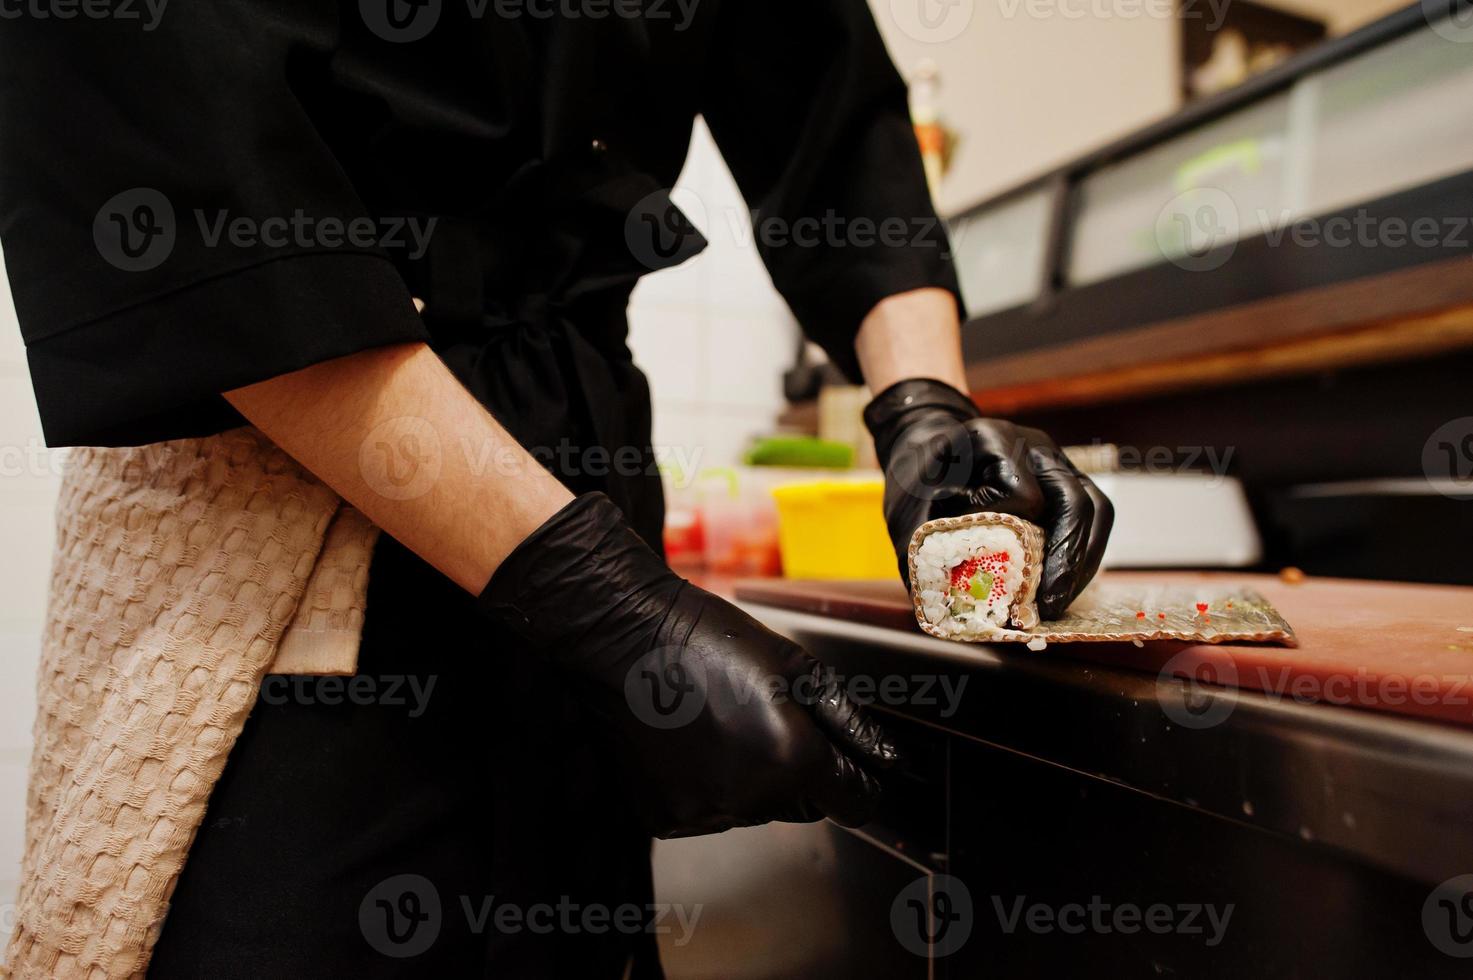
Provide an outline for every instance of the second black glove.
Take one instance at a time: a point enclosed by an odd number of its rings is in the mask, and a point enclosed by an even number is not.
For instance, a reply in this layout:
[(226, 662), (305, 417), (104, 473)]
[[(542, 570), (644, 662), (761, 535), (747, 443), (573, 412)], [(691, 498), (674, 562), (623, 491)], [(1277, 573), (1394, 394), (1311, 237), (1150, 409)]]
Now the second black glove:
[(1048, 536), (1039, 591), (1039, 610), (1043, 619), (1057, 619), (1098, 571), (1113, 521), (1113, 508), (1104, 494), (1071, 464), (1056, 444), (1043, 432), (982, 416), (971, 399), (951, 386), (929, 378), (898, 382), (874, 398), (864, 413), (886, 478), (884, 506), (887, 523), (903, 576), (908, 581), (908, 549), (915, 530), (929, 520), (983, 511), (1013, 514), (1041, 526)]
[(600, 493), (578, 497), (524, 541), (496, 572), (480, 599), (484, 610), (555, 661), (613, 733), (628, 771), (631, 798), (657, 837), (685, 836), (774, 821), (808, 822), (828, 817), (848, 826), (866, 822), (880, 788), (871, 771), (890, 767), (896, 751), (879, 726), (849, 700), (835, 676), (795, 644), (769, 630), (731, 604), (681, 579), (628, 527), (618, 509)]

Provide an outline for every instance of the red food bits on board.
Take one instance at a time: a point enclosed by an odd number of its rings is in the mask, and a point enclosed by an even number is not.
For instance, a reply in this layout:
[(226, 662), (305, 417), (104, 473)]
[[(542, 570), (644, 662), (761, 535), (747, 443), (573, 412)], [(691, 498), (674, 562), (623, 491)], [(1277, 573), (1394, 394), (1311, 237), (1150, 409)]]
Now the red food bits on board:
[(1139, 611), (1135, 614), (1137, 619), (1145, 619), (1147, 614), (1143, 611)]
[(1157, 614), (1157, 618), (1162, 620), (1166, 619), (1166, 614), (1163, 612)]
[(1208, 603), (1196, 603), (1196, 609), (1199, 614), (1206, 614), (1208, 609)]

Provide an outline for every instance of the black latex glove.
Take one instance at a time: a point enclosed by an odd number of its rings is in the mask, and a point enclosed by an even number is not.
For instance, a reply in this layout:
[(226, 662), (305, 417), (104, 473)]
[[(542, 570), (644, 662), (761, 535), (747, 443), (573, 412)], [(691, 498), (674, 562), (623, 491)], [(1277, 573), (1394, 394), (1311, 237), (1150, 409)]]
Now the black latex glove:
[(628, 769), (630, 796), (657, 837), (688, 836), (774, 821), (809, 822), (828, 817), (851, 827), (867, 821), (879, 787), (869, 770), (892, 766), (897, 754), (883, 731), (846, 697), (834, 675), (792, 642), (770, 631), (731, 604), (681, 579), (627, 526), (619, 510), (601, 493), (579, 496), (523, 542), (501, 566), (479, 599), (484, 610), (557, 662), (593, 710), (610, 725)]
[(915, 529), (929, 520), (982, 511), (1008, 513), (1033, 522), (1044, 529), (1048, 540), (1037, 600), (1042, 620), (1057, 619), (1097, 572), (1113, 521), (1113, 506), (1095, 484), (1075, 468), (1045, 432), (983, 417), (969, 397), (940, 381), (916, 378), (895, 384), (877, 396), (863, 413), (886, 477), (884, 508), (888, 528), (900, 563), (901, 575), (908, 582), (908, 549)]

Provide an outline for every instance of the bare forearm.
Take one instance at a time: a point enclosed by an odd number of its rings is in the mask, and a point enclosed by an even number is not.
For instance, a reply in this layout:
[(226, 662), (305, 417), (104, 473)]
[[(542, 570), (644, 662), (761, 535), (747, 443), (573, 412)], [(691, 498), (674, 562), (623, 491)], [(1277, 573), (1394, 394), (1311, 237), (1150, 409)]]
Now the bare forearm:
[(395, 538), (467, 590), (478, 593), (515, 546), (572, 498), (570, 493), (536, 461), (473, 398), (425, 344), (409, 344), (364, 351), (226, 393), (224, 397), (269, 438)]
[(968, 391), (960, 343), (960, 327), (954, 297), (944, 289), (928, 288), (895, 295), (884, 300), (866, 317), (857, 336), (856, 349), (865, 380), (872, 392), (879, 393), (899, 381), (914, 378), (932, 378), (953, 386), (963, 392)]

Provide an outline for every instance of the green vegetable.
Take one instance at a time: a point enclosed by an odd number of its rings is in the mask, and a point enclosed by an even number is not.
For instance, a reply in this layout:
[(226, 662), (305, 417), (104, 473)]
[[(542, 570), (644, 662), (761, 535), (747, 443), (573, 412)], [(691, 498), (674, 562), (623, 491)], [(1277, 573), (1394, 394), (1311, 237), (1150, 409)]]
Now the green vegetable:
[(855, 450), (848, 444), (808, 437), (768, 437), (756, 441), (745, 454), (744, 461), (749, 465), (841, 469), (851, 469), (854, 465)]
[(985, 600), (990, 594), (994, 581), (994, 575), (990, 572), (982, 572), (972, 577), (969, 589), (971, 596), (978, 600)]

